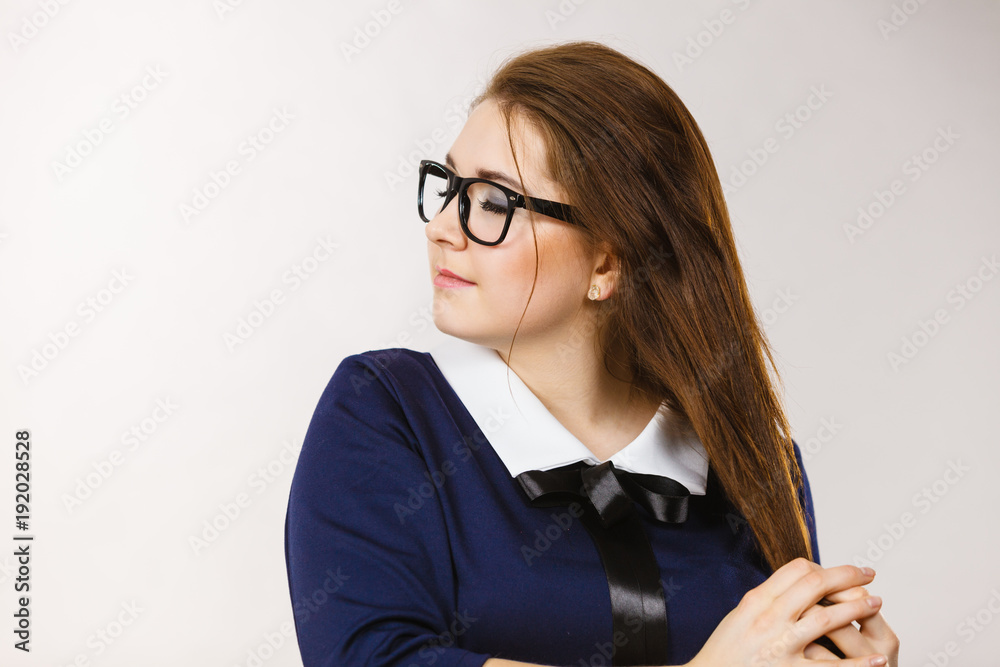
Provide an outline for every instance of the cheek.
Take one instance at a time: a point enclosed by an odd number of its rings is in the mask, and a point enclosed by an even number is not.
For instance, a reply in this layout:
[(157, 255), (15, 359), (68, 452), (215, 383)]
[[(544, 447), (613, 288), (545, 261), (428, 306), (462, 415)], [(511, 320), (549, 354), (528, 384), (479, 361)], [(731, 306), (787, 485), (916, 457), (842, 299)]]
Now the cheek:
[(537, 280), (536, 275), (536, 247), (530, 228), (515, 237), (509, 236), (500, 247), (484, 248), (485, 252), (476, 258), (481, 296), (494, 316), (505, 321), (517, 321), (528, 304), (525, 318), (562, 319), (577, 310), (579, 306), (577, 295), (585, 295), (587, 274), (573, 243), (564, 234), (554, 234), (541, 224), (537, 229), (538, 239)]
[[(532, 239), (528, 238), (526, 243), (513, 243), (507, 246), (507, 241), (500, 247), (496, 248), (492, 256), (477, 264), (481, 267), (480, 273), (483, 279), (480, 283), (484, 297), (500, 311), (508, 314), (514, 313), (519, 316), (525, 305), (531, 292), (536, 270), (536, 263), (534, 245)], [(540, 284), (542, 277), (542, 266), (538, 267)], [(538, 286), (532, 300), (538, 296)]]
[(579, 307), (577, 295), (584, 293), (587, 274), (572, 244), (563, 236), (553, 237), (543, 237), (540, 232), (538, 251), (538, 276), (532, 293), (532, 281), (535, 271), (534, 250), (527, 254), (522, 267), (522, 276), (517, 283), (522, 290), (520, 304), (522, 310), (530, 295), (529, 314), (542, 312), (546, 314), (555, 314), (575, 311)]

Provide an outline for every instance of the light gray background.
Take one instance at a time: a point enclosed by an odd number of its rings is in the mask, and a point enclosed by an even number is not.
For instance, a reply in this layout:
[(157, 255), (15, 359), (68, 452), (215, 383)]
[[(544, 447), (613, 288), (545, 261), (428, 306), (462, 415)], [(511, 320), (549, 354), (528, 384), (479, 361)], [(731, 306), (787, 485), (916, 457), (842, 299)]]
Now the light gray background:
[[(423, 157), (441, 159), (460, 129), (463, 105), (504, 57), (526, 47), (579, 38), (604, 40), (652, 67), (681, 95), (708, 139), (724, 183), (772, 138), (777, 148), (727, 200), (751, 292), (777, 353), (796, 439), (806, 452), (825, 566), (869, 558), (878, 573), (870, 589), (885, 598), (883, 612), (902, 640), (902, 664), (994, 665), (1000, 645), (1000, 574), (996, 567), (998, 353), (1000, 278), (984, 261), (999, 256), (997, 130), (1000, 8), (996, 2), (581, 2), (411, 2), (389, 3), (245, 0), (225, 11), (221, 2), (69, 2), (47, 17), (39, 0), (4, 1), (0, 24), (0, 328), (4, 367), (0, 382), (0, 493), (4, 543), (13, 545), (13, 442), (16, 429), (32, 429), (32, 654), (14, 651), (8, 629), (0, 653), (2, 664), (95, 665), (248, 665), (254, 653), (269, 667), (301, 664), (293, 639), (279, 634), (291, 619), (281, 534), (292, 466), (317, 400), (339, 361), (352, 352), (400, 345), (426, 350), (442, 338), (432, 326), (425, 232), (415, 210), (414, 164)], [(188, 225), (179, 210), (232, 159), (241, 170)], [(233, 350), (224, 339), (276, 288), (285, 300)], [(250, 500), (228, 527), (197, 553), (189, 541), (242, 493)], [(54, 168), (104, 120), (112, 127), (80, 164), (60, 179)], [(900, 194), (852, 243), (845, 230), (898, 179)], [(14, 607), (12, 546), (0, 548), (0, 606), (8, 628)], [(296, 289), (282, 277), (312, 254), (320, 237), (338, 246)], [(251, 161), (240, 145), (269, 124), (276, 108), (294, 116)], [(80, 329), (27, 381), (18, 371), (73, 322)], [(94, 640), (130, 603), (142, 609), (110, 646)], [(90, 476), (101, 483), (71, 511), (64, 501)], [(368, 27), (371, 42), (348, 58), (342, 49)], [(914, 180), (911, 159), (925, 152), (934, 162)], [(121, 439), (134, 426), (148, 435), (131, 451)], [(806, 120), (789, 137), (781, 120), (796, 111)], [(112, 297), (91, 320), (78, 304)], [(164, 421), (154, 421), (158, 399), (178, 406)], [(993, 623), (979, 632), (962, 623), (977, 614)], [(120, 95), (143, 97), (125, 118)], [(895, 366), (908, 340), (917, 354)], [(131, 277), (123, 288), (111, 279), (122, 269)]]

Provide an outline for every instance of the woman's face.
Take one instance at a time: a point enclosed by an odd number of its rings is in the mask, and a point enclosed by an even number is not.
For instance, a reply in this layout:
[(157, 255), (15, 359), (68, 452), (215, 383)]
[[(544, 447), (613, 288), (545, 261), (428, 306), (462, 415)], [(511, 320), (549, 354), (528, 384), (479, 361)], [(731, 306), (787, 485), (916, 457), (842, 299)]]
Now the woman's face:
[[(547, 346), (566, 343), (584, 317), (594, 258), (586, 256), (581, 243), (581, 231), (568, 223), (520, 208), (515, 209), (507, 235), (501, 244), (489, 247), (469, 240), (460, 227), (457, 196), (426, 225), (430, 270), (434, 293), (433, 314), (436, 327), (445, 334), (506, 351), (523, 312), (525, 317), (517, 331), (518, 345), (537, 342)], [(494, 100), (486, 99), (471, 112), (464, 127), (449, 151), (450, 167), (458, 176), (491, 178), (520, 192), (515, 165), (499, 109)], [(562, 189), (546, 177), (544, 170), (544, 146), (539, 135), (527, 124), (514, 122), (512, 129), (528, 196), (566, 203)], [(472, 283), (447, 287), (439, 272), (443, 268)], [(486, 170), (504, 173), (513, 183), (479, 173)], [(537, 241), (538, 276), (533, 293)], [(535, 216), (534, 236), (530, 216)]]

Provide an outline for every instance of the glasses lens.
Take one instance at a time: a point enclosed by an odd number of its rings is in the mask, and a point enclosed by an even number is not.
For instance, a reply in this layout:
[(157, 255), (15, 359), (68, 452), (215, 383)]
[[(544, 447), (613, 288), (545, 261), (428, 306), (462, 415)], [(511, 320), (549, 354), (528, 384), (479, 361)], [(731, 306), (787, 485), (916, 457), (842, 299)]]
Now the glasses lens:
[(420, 203), (420, 213), (422, 218), (428, 221), (441, 211), (447, 194), (448, 184), (447, 174), (433, 165), (427, 165), (425, 174), (422, 184)]
[(467, 192), (466, 208), (469, 217), (467, 225), (471, 233), (480, 240), (489, 243), (497, 241), (501, 236), (508, 213), (509, 204), (505, 193), (497, 188), (487, 183), (477, 182), (470, 185)]

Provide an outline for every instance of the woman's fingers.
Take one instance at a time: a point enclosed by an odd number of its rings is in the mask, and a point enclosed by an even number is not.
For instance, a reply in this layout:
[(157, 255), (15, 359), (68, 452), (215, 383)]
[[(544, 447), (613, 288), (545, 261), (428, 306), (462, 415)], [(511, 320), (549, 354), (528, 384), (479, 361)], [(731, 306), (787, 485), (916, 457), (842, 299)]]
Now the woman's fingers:
[[(848, 658), (866, 655), (876, 652), (889, 656), (889, 665), (895, 665), (898, 661), (899, 640), (885, 619), (880, 606), (877, 611), (865, 617), (855, 619), (861, 628), (854, 628), (853, 624), (825, 633)], [(825, 598), (832, 603), (844, 602), (865, 598), (871, 595), (863, 585), (826, 594)], [(805, 657), (812, 659), (830, 659), (835, 656), (823, 646), (812, 644), (804, 652)], [(806, 612), (812, 614), (814, 607)]]
[(804, 558), (799, 557), (787, 562), (779, 568), (761, 584), (753, 590), (759, 592), (762, 604), (767, 607), (772, 601), (785, 592), (800, 579), (811, 572), (822, 570), (821, 566)]
[(877, 650), (890, 657), (890, 664), (897, 664), (900, 641), (886, 621), (881, 613), (877, 613), (864, 619), (860, 619), (861, 633)]
[(877, 614), (880, 601), (873, 596), (825, 606), (816, 606), (808, 611), (796, 624), (796, 634), (803, 636), (817, 637), (825, 635), (833, 639), (833, 634), (843, 637), (852, 637), (851, 632), (858, 636), (850, 640), (851, 646), (838, 646), (849, 657), (868, 655), (879, 651), (868, 649), (857, 640), (867, 640), (851, 625), (852, 621)]
[(816, 643), (811, 643), (806, 646), (803, 652), (804, 657), (811, 660), (840, 660), (840, 658), (825, 647)]
[[(826, 634), (849, 657), (857, 656), (872, 652), (878, 652), (889, 656), (889, 665), (896, 664), (900, 641), (887, 622), (879, 607), (878, 611), (864, 618), (856, 619), (861, 629), (842, 628)], [(831, 602), (844, 602), (867, 597), (871, 594), (863, 585), (826, 594), (825, 598)], [(819, 645), (806, 652), (806, 657), (816, 657), (813, 659), (828, 659), (830, 651)], [(858, 640), (858, 634), (862, 639)]]
[(870, 582), (874, 577), (874, 571), (869, 568), (862, 569), (851, 565), (845, 565), (829, 568), (825, 568), (802, 557), (791, 560), (780, 567), (764, 582), (753, 590), (752, 599), (747, 603), (764, 608), (770, 607), (779, 598), (791, 590), (797, 590), (797, 595), (786, 600), (786, 604), (792, 603), (781, 610), (796, 618), (824, 596), (841, 590), (853, 588)]
[[(877, 648), (863, 635), (853, 623), (831, 631), (825, 634), (847, 658), (851, 658), (866, 655), (877, 652)], [(868, 591), (863, 585), (826, 594), (825, 599), (828, 603), (845, 602), (864, 598), (870, 596)], [(839, 656), (829, 651), (825, 646), (814, 644), (812, 650), (807, 647), (806, 656), (815, 659), (839, 659)], [(817, 607), (813, 607), (805, 613), (810, 613)]]
[(862, 635), (858, 628), (852, 624), (827, 632), (826, 635), (841, 651), (848, 658), (870, 655), (881, 651)]
[[(883, 654), (877, 651), (873, 651), (856, 658), (840, 658), (823, 647), (814, 643), (807, 646), (803, 653), (804, 658), (815, 661), (832, 661), (839, 667), (873, 667), (872, 659)], [(883, 662), (873, 664), (885, 667), (891, 667), (893, 662), (881, 661)]]
[[(870, 655), (881, 651), (851, 623), (847, 625), (829, 631), (825, 634), (847, 658), (851, 658)], [(826, 647), (815, 643), (808, 645), (804, 653), (806, 657), (813, 659), (839, 659), (838, 656), (829, 651)], [(854, 592), (859, 591), (864, 591), (864, 587), (856, 587), (849, 592), (843, 591), (827, 596), (827, 599), (844, 602), (866, 598), (867, 592), (859, 595)], [(816, 605), (806, 612), (803, 617), (815, 613), (824, 606)], [(872, 615), (878, 614), (877, 607), (871, 610)]]
[[(804, 664), (803, 659), (833, 661), (840, 667), (871, 667), (885, 663), (883, 649), (870, 650), (865, 644), (867, 640), (852, 623), (876, 614), (878, 610), (868, 605), (869, 597), (863, 586), (871, 581), (873, 574), (848, 565), (826, 569), (805, 559), (795, 559), (775, 571), (765, 582), (746, 592), (737, 606), (726, 615), (690, 664), (695, 667), (753, 663), (755, 657), (768, 656), (773, 664)], [(815, 642), (825, 635), (828, 640), (829, 649)], [(838, 649), (842, 650), (846, 658), (837, 658)], [(875, 657), (883, 657), (882, 662), (871, 662)]]
[(870, 583), (874, 577), (874, 572), (870, 569), (865, 570), (851, 565), (843, 565), (830, 568), (813, 570), (802, 576), (773, 602), (780, 614), (785, 617), (798, 618), (825, 596), (847, 589)]
[(865, 597), (871, 594), (869, 592), (864, 586), (856, 586), (854, 587), (829, 593), (824, 597), (829, 601), (833, 603), (848, 601)]
[(898, 639), (885, 620), (882, 614), (879, 613), (859, 621), (862, 633), (874, 640), (881, 641), (886, 641), (895, 640), (898, 644)]

